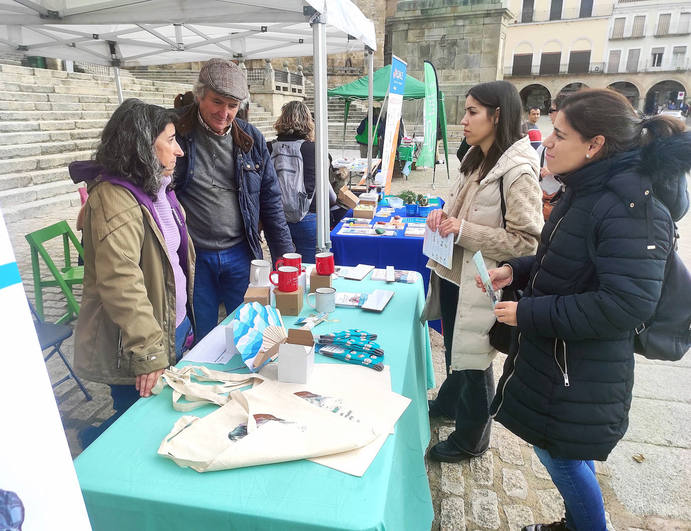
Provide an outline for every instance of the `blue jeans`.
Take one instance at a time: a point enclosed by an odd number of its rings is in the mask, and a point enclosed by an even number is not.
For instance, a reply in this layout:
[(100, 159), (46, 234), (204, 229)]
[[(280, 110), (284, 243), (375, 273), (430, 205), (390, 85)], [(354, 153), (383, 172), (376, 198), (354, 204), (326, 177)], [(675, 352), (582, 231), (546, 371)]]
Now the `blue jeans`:
[[(128, 409), (140, 398), (140, 393), (136, 389), (135, 385), (110, 385), (110, 391), (113, 402), (113, 410), (116, 412), (98, 426), (89, 426), (79, 431), (78, 438), (83, 449), (85, 449), (109, 427)], [(175, 340), (176, 361), (179, 361), (182, 356), (185, 341), (191, 329), (191, 322), (187, 316), (176, 329)]]
[(296, 252), (300, 254), (303, 262), (314, 264), (317, 244), (317, 238), (316, 234), (317, 230), (316, 225), (317, 221), (316, 214), (308, 212), (301, 221), (294, 223), (287, 223), (294, 244), (296, 248)]
[(593, 461), (576, 460), (552, 457), (547, 450), (535, 446), (534, 450), (541, 462), (546, 467), (553, 481), (563, 498), (566, 509), (566, 520), (568, 528), (575, 531), (606, 531), (606, 522), (602, 494), (597, 480)]
[(195, 334), (195, 342), (199, 341), (209, 333), (218, 323), (218, 309), (221, 302), (225, 305), (226, 312), (229, 316), (243, 301), (246, 290), (249, 284), (249, 276), (251, 257), (250, 249), (245, 241), (228, 249), (222, 250), (214, 250), (196, 249), (196, 259), (193, 304), (196, 327)]

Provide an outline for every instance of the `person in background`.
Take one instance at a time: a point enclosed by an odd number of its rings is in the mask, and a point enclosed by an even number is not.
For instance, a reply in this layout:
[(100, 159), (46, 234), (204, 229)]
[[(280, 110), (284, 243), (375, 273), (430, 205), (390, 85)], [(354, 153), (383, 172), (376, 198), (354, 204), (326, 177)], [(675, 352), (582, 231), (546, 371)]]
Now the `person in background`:
[(469, 145), (467, 141), (464, 137), (458, 149), (456, 154), (459, 161), (460, 162), (462, 163), (463, 159), (469, 150), (471, 146)]
[(528, 120), (524, 122), (523, 126), (524, 132), (529, 137), (532, 147), (537, 150), (541, 144), (542, 136), (537, 123), (540, 117), (540, 108), (536, 106), (531, 106), (528, 115)]
[(191, 330), (191, 302), (194, 271), (194, 250), (186, 228), (184, 214), (170, 185), (177, 158), (183, 154), (175, 138), (174, 114), (158, 106), (146, 104), (136, 99), (128, 99), (117, 108), (103, 130), (94, 161), (73, 162), (68, 168), (74, 183), (86, 182), (88, 189), (88, 199), (84, 208), (83, 231), (85, 260), (82, 302), (75, 332), (75, 370), (82, 378), (110, 385), (115, 414), (97, 428), (90, 427), (78, 434), (85, 448), (139, 398), (150, 396), (152, 388), (165, 368), (175, 364), (181, 358), (184, 343)]
[[(269, 153), (273, 152), (275, 146), (280, 143), (300, 143), (300, 152), (302, 159), (302, 177), (305, 189), (310, 202), (309, 210), (301, 220), (293, 223), (289, 222), (288, 226), (297, 252), (302, 256), (302, 260), (307, 263), (315, 263), (315, 256), (317, 244), (316, 224), (317, 220), (316, 213), (315, 180), (316, 176), (315, 163), (314, 123), (309, 108), (303, 103), (299, 101), (292, 101), (283, 105), (281, 112), (273, 127), (277, 130), (277, 139), (269, 145)], [(329, 205), (335, 205), (337, 197), (329, 183)], [(278, 166), (274, 159), (274, 166)]]
[(498, 302), (495, 311), (498, 321), (517, 327), (518, 336), (505, 363), (491, 411), (494, 418), (531, 445), (564, 499), (566, 515), (559, 523), (526, 525), (524, 531), (604, 531), (606, 527), (604, 505), (593, 461), (605, 460), (627, 430), (634, 375), (634, 330), (653, 315), (660, 296), (667, 257), (673, 246), (674, 222), (684, 215), (689, 205), (685, 173), (691, 169), (691, 136), (679, 121), (660, 116), (640, 120), (625, 97), (611, 89), (583, 89), (568, 96), (560, 106), (554, 122), (554, 132), (545, 140), (547, 164), (564, 182), (565, 191), (543, 230), (537, 254), (510, 260), (489, 272), (495, 290), (509, 285), (524, 292), (519, 302)]
[(421, 320), (442, 319), (447, 375), (435, 400), (429, 401), (430, 418), (443, 416), (455, 420), (455, 430), (447, 439), (430, 448), (429, 457), (437, 461), (454, 462), (482, 455), (489, 446), (491, 424), (489, 406), (495, 392), (492, 362), (496, 352), (489, 342), (488, 332), (495, 321), (490, 298), (476, 291), (474, 284), (476, 270), (471, 256), (480, 250), (489, 269), (500, 261), (534, 252), (543, 223), (541, 208), (537, 155), (526, 137), (521, 134), (521, 102), (516, 88), (504, 80), (475, 85), (467, 94), (463, 121), (465, 139), (471, 147), (460, 166), (460, 177), (443, 209), (432, 211), (427, 219), (427, 225), (443, 237), (452, 235), (454, 243), (452, 267), (448, 268), (432, 260), (426, 265), (432, 270), (427, 298)]
[[(543, 215), (546, 222), (555, 204), (560, 197), (562, 185), (558, 179), (548, 168), (545, 161), (545, 147), (542, 143), (537, 149), (537, 153), (540, 160), (540, 185), (543, 192)], [(563, 93), (559, 93), (550, 103), (549, 117), (553, 124), (557, 113), (561, 104), (567, 95)]]
[(184, 107), (193, 103), (194, 101), (194, 96), (191, 90), (183, 94), (178, 94), (174, 99), (174, 108), (177, 109)]
[[(359, 145), (361, 158), (367, 158), (368, 140), (368, 131), (367, 127), (368, 123), (368, 118), (366, 115), (358, 126), (355, 139)], [(374, 130), (374, 125), (371, 126), (373, 133), (372, 138), (373, 136), (372, 158), (379, 158), (381, 151), (381, 144), (383, 143), (385, 126), (385, 115), (379, 121), (376, 133)], [(379, 108), (373, 108), (373, 124), (377, 124), (379, 118), (380, 110)]]
[(263, 258), (260, 237), (260, 222), (274, 261), (284, 254), (294, 250), (283, 209), (280, 189), (264, 137), (255, 127), (236, 117), (241, 104), (248, 96), (247, 81), (241, 69), (229, 59), (211, 59), (201, 68), (198, 81), (194, 87), (195, 103), (182, 108), (177, 126), (177, 139), (185, 154), (180, 159), (175, 171), (175, 190), (187, 212), (189, 230), (197, 252), (193, 307), (196, 320), (196, 339), (200, 340), (218, 324), (219, 303), (224, 302), (226, 313), (231, 314), (242, 301), (248, 285), (251, 260)]

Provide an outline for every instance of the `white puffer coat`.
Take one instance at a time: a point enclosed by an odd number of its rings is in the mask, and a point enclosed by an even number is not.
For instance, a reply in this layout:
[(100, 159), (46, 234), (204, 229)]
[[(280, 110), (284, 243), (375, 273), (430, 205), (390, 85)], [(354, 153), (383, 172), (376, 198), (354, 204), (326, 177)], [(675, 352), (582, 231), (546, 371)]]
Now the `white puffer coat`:
[[(496, 266), (497, 262), (535, 253), (543, 223), (541, 198), (542, 194), (538, 181), (539, 163), (537, 155), (525, 136), (508, 148), (483, 180), (477, 183), (476, 173), (469, 176), (462, 175), (444, 209), (449, 215), (463, 219), (461, 231), (455, 242), (452, 268), (448, 269), (432, 260), (426, 266), (433, 270), (426, 303), (421, 320), (440, 319), (439, 276), (459, 286), (459, 297), (453, 334), (451, 364), (453, 370), (473, 369), (485, 370), (491, 363), (497, 352), (489, 345), (488, 332), (496, 320), (488, 296), (475, 286), (475, 277), (477, 272), (472, 260), (473, 253), (481, 249), (488, 270)], [(502, 218), (500, 195), (500, 183), (502, 179), (506, 206), (505, 227)]]

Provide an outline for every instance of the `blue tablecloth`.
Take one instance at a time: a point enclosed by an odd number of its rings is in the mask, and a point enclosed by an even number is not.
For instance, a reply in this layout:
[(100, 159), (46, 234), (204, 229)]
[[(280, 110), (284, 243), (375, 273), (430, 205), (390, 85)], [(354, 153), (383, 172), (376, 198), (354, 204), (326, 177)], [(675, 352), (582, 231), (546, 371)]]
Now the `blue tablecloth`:
[[(418, 317), (424, 303), (422, 285), (418, 284), (396, 284), (387, 288), (396, 291), (393, 299), (380, 314), (353, 308), (340, 308), (330, 316), (333, 321), (320, 324), (314, 333), (326, 333), (352, 327), (362, 328), (380, 335), (377, 341), (385, 351), (385, 364), (390, 365), (392, 390), (413, 400), (363, 477), (354, 477), (305, 460), (216, 472), (198, 473), (157, 455), (160, 442), (183, 413), (173, 411), (169, 387), (157, 396), (139, 400), (98, 439), (76, 459), (75, 465), (91, 523), (95, 531), (124, 529), (179, 531), (196, 529), (307, 530), (429, 530), (433, 519), (433, 508), (423, 456), (430, 438), (426, 391), (434, 385), (428, 329), (418, 323)], [(383, 283), (367, 280), (360, 282), (338, 279), (334, 283), (337, 290), (368, 292), (383, 287)], [(215, 410), (215, 406), (206, 406), (191, 413), (196, 416), (203, 416)], [(242, 364), (236, 356), (226, 366), (226, 370)], [(318, 355), (317, 362), (341, 363)], [(286, 326), (290, 326), (296, 318), (286, 317)]]
[[(381, 236), (338, 235), (339, 230), (343, 227), (343, 223), (339, 223), (331, 232), (332, 251), (337, 265), (352, 266), (360, 264), (367, 264), (382, 268), (392, 264), (397, 269), (418, 271), (422, 276), (426, 295), (429, 283), (430, 271), (426, 266), (429, 259), (422, 252), (423, 237), (404, 237), (405, 230), (397, 230), (395, 236)], [(430, 321), (430, 326), (441, 333), (441, 321)], [(435, 198), (431, 206), (440, 209), (444, 203), (440, 198)], [(405, 206), (396, 210), (395, 214), (406, 218)], [(385, 221), (388, 217), (375, 217), (373, 221)], [(352, 210), (347, 213), (345, 217), (352, 217)]]

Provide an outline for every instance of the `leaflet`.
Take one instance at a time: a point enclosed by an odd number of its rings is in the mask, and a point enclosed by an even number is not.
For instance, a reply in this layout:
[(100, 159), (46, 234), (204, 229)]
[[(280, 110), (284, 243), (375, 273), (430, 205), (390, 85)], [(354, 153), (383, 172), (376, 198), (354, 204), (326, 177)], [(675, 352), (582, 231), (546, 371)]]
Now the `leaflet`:
[(481, 251), (477, 251), (473, 256), (473, 260), (477, 270), (484, 285), (487, 293), (490, 299), (491, 304), (493, 308), (496, 304), (497, 298), (492, 286), (488, 271), (485, 264)]
[(437, 231), (432, 231), (426, 224), (423, 245), (423, 254), (427, 256), (442, 265), (450, 269), (452, 264), (454, 241), (454, 233), (449, 234), (445, 237), (441, 237)]

